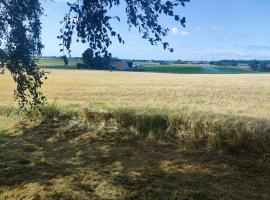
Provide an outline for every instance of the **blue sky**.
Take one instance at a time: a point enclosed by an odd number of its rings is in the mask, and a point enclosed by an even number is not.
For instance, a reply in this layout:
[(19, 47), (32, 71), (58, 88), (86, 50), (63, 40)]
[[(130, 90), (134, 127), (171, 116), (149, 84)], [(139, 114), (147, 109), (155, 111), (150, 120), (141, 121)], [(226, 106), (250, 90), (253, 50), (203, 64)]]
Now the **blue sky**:
[[(121, 58), (138, 59), (155, 59), (174, 60), (178, 59), (185, 60), (208, 60), (231, 59), (270, 59), (270, 0), (192, 0), (185, 8), (181, 7), (177, 8), (177, 13), (187, 18), (187, 27), (183, 28), (171, 18), (165, 17), (160, 17), (160, 22), (170, 28), (170, 32), (167, 38), (166, 38), (174, 49), (173, 53), (163, 50), (161, 46), (151, 46), (147, 41), (143, 40), (138, 32), (134, 29), (128, 32), (128, 27), (125, 22), (124, 9), (119, 9), (112, 11), (119, 15), (122, 19), (121, 23), (113, 23), (116, 30), (121, 33), (125, 41), (125, 45), (119, 44), (115, 40), (110, 50), (114, 56)], [(44, 6), (46, 16), (42, 17), (43, 27), (42, 39), (45, 46), (43, 52), (43, 56), (62, 55), (59, 51), (59, 40), (55, 37), (59, 35), (60, 23), (68, 9), (64, 0), (55, 0), (55, 2), (45, 1)], [(72, 46), (72, 56), (80, 56), (87, 46), (74, 42)]]

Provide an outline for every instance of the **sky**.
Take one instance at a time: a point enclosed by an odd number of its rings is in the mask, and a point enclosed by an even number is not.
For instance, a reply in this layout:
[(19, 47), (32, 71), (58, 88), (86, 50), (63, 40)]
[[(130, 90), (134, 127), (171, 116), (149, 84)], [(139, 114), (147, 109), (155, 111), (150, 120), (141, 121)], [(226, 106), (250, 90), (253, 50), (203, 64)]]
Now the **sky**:
[[(181, 16), (185, 16), (187, 20), (185, 29), (171, 18), (165, 16), (161, 16), (160, 23), (171, 30), (165, 40), (169, 42), (174, 49), (173, 53), (163, 50), (161, 45), (155, 46), (151, 46), (149, 42), (143, 39), (136, 29), (129, 31), (125, 19), (125, 11), (124, 7), (111, 11), (122, 19), (120, 23), (113, 22), (114, 29), (121, 34), (125, 41), (125, 44), (120, 44), (114, 39), (113, 44), (109, 49), (113, 56), (127, 59), (180, 60), (210, 60), (233, 59), (270, 59), (270, 0), (191, 0), (186, 7), (178, 7), (175, 12)], [(55, 0), (55, 2), (47, 0), (43, 4), (46, 16), (42, 17), (43, 28), (42, 39), (45, 46), (43, 52), (43, 56), (61, 56), (59, 45), (61, 41), (56, 38), (61, 27), (60, 22), (68, 11), (68, 8), (64, 0)], [(80, 56), (87, 46), (73, 41), (71, 56)]]

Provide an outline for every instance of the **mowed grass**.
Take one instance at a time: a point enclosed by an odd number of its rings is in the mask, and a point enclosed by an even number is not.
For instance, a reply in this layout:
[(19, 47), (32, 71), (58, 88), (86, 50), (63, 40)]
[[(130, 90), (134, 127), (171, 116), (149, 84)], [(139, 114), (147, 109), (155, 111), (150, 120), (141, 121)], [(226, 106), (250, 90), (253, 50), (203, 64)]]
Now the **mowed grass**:
[(215, 152), (186, 151), (171, 143), (149, 139), (141, 140), (137, 139), (125, 129), (118, 128), (109, 122), (96, 124), (91, 123), (88, 128), (79, 124), (70, 121), (71, 124), (56, 121), (49, 123), (39, 123), (35, 124), (21, 123), (17, 125), (13, 131), (0, 131), (0, 200), (18, 199), (27, 200), (31, 199), (48, 200), (86, 200), (91, 199), (95, 200), (112, 199), (164, 200), (185, 199), (191, 200), (212, 199), (269, 199), (270, 195), (270, 167), (269, 162), (243, 156), (222, 154)]

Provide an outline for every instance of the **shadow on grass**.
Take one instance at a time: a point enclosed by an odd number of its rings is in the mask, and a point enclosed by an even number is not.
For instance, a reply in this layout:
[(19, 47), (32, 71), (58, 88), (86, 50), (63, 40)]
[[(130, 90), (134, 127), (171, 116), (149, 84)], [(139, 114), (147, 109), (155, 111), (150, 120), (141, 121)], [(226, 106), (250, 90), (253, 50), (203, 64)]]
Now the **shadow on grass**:
[(0, 140), (0, 199), (106, 199), (270, 199), (270, 171), (269, 162), (256, 160), (251, 158), (208, 152), (196, 152), (184, 151), (169, 143), (158, 141), (135, 139), (125, 131), (120, 130), (109, 124), (101, 124), (88, 128), (74, 124), (65, 125), (56, 123), (32, 125), (21, 123), (16, 129), (15, 133), (10, 133), (2, 130)]

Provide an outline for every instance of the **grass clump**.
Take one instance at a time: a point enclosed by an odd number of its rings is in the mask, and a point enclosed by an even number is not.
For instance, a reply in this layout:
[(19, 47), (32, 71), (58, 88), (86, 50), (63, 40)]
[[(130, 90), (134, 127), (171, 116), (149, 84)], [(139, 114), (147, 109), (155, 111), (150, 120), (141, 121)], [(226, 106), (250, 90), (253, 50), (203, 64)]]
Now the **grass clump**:
[(102, 110), (96, 110), (95, 108), (95, 110), (84, 108), (83, 110), (82, 108), (81, 116), (83, 121), (87, 123), (89, 122), (92, 123), (98, 123), (103, 121), (107, 122), (109, 120), (113, 117), (111, 112), (101, 109)]
[(15, 117), (19, 116), (21, 112), (20, 111), (19, 109), (14, 107), (8, 106), (0, 106), (0, 116), (11, 117)]
[(131, 130), (141, 138), (148, 138), (148, 137), (167, 140), (173, 143), (176, 143), (183, 148), (202, 150), (211, 150), (225, 151), (237, 153), (243, 153), (261, 155), (270, 153), (269, 145), (270, 143), (270, 135), (266, 128), (269, 124), (268, 121), (251, 118), (240, 117), (207, 113), (191, 113), (185, 112), (176, 115), (154, 111), (141, 111), (129, 109), (120, 109), (109, 112), (92, 113), (94, 112), (89, 111), (90, 119), (96, 122), (111, 119), (115, 121), (118, 128)]
[(79, 117), (79, 113), (75, 110), (71, 110), (63, 108), (60, 107), (55, 104), (46, 104), (35, 109), (29, 110), (25, 112), (24, 113), (24, 118), (31, 121), (41, 122), (45, 123), (62, 122), (67, 122), (72, 119), (74, 118), (78, 118)]
[(260, 154), (269, 153), (269, 147), (270, 137), (269, 133), (265, 129), (265, 128), (269, 122), (263, 120), (259, 120), (250, 118), (242, 118), (231, 116), (207, 114), (194, 114), (190, 116), (175, 117), (171, 117), (170, 122), (170, 126), (169, 131), (174, 134), (178, 142), (191, 149), (194, 148), (199, 149), (220, 150), (234, 152), (238, 152), (252, 154)]
[(149, 134), (153, 137), (157, 139), (162, 139), (166, 134), (168, 127), (168, 116), (165, 114), (158, 113), (154, 111), (146, 112), (148, 111), (138, 111), (130, 109), (121, 109), (113, 111), (113, 115), (119, 127), (126, 128), (132, 128), (136, 130), (140, 136), (144, 138), (149, 136)]

